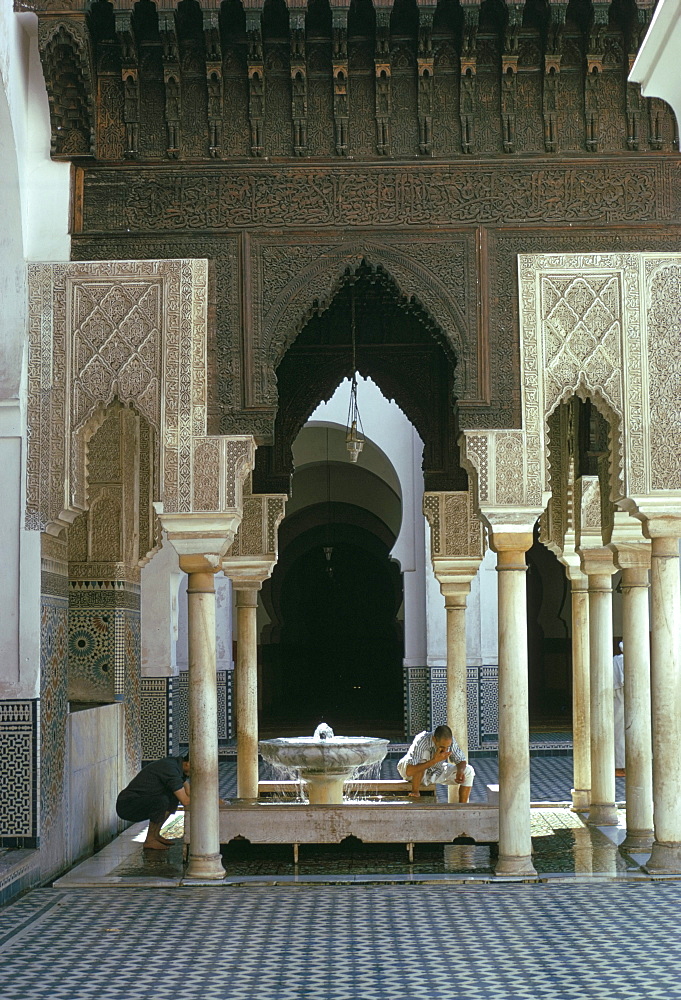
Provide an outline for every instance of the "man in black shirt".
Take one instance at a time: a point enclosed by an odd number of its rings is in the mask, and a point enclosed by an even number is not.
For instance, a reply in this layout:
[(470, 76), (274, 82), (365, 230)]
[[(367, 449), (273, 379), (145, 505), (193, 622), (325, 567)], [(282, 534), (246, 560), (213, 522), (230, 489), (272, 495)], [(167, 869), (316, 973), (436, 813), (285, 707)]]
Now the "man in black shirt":
[(177, 808), (179, 803), (185, 806), (189, 805), (189, 785), (186, 779), (189, 774), (189, 754), (185, 756), (170, 756), (151, 763), (144, 767), (118, 796), (116, 804), (117, 814), (123, 819), (134, 822), (149, 819), (149, 826), (143, 847), (159, 850), (167, 850), (173, 842), (161, 836), (160, 832), (164, 822)]

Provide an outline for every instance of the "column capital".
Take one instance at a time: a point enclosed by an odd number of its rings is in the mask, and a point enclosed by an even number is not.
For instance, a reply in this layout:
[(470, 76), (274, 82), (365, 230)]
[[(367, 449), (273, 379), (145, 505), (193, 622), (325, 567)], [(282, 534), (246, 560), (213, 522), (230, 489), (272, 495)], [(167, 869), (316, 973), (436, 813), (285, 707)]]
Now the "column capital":
[(276, 557), (270, 556), (252, 555), (228, 556), (222, 560), (221, 567), (224, 573), (232, 582), (234, 589), (238, 591), (260, 590), (265, 579), (270, 577), (276, 562)]
[(651, 550), (651, 543), (643, 535), (641, 522), (635, 518), (621, 511), (616, 511), (614, 519), (614, 527), (611, 540), (608, 546), (613, 552), (617, 568), (623, 570), (642, 569), (646, 570), (650, 568)]
[(433, 564), (434, 574), (439, 583), (441, 592), (445, 598), (445, 606), (455, 606), (459, 604), (465, 606), (471, 583), (478, 571), (482, 558), (457, 558), (433, 557)]
[(589, 576), (612, 576), (617, 572), (617, 568), (615, 564), (614, 555), (611, 549), (605, 546), (588, 548), (578, 550), (580, 555), (582, 571)]
[(526, 552), (531, 548), (534, 538), (534, 521), (524, 518), (516, 522), (501, 519), (497, 521), (486, 518), (489, 524), (489, 536), (490, 546), (497, 554), (515, 552)]

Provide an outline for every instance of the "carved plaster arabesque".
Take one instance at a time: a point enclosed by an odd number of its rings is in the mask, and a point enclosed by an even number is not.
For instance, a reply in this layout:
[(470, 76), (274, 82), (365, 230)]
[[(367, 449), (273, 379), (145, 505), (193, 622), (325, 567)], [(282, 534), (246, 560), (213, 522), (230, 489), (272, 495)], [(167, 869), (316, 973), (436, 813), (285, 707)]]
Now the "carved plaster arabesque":
[[(659, 361), (651, 366), (651, 359), (660, 358), (660, 352), (672, 366), (678, 352), (670, 342), (667, 321), (658, 329), (655, 294), (675, 297), (681, 254), (571, 254), (521, 255), (518, 263), (521, 294), (521, 341), (525, 362), (523, 406), (526, 422), (540, 420), (543, 425), (558, 399), (559, 378), (551, 392), (551, 382), (543, 376), (554, 364), (558, 352), (552, 353), (547, 320), (552, 310), (542, 296), (547, 278), (578, 279), (587, 290), (595, 291), (599, 284), (617, 282), (617, 295), (611, 298), (620, 314), (614, 315), (612, 329), (599, 331), (609, 343), (608, 351), (600, 348), (599, 337), (590, 331), (595, 347), (563, 381), (562, 399), (570, 392), (588, 394), (607, 403), (619, 421), (623, 453), (621, 490), (622, 498), (651, 497), (662, 490), (658, 483), (667, 482), (666, 489), (679, 489), (678, 456), (673, 448), (654, 452), (651, 438), (658, 434), (658, 440), (678, 439), (681, 420), (678, 406), (668, 404), (656, 411), (655, 397), (674, 397), (675, 368), (669, 374)], [(663, 292), (655, 289), (653, 274), (663, 274), (667, 269), (670, 284)], [(584, 334), (579, 322), (564, 331), (569, 344)], [(659, 468), (652, 463), (669, 454), (673, 468)], [(542, 452), (542, 477), (547, 485), (547, 468)], [(613, 476), (610, 484), (615, 489), (619, 476)], [(528, 357), (538, 362), (528, 365)]]
[[(240, 510), (241, 483), (253, 462), (254, 446), (251, 437), (208, 438), (206, 434), (207, 382), (206, 341), (207, 301), (207, 261), (182, 259), (169, 261), (117, 261), (29, 265), (31, 287), (29, 325), (27, 528), (57, 531), (87, 508), (85, 462), (87, 440), (114, 400), (143, 407), (145, 416), (158, 435), (160, 476), (155, 491), (157, 509), (169, 515)], [(195, 459), (208, 449), (218, 462), (198, 465)], [(151, 295), (154, 301), (153, 309), (142, 308)], [(99, 305), (106, 300), (110, 306), (105, 316)]]
[(423, 503), (423, 512), (430, 526), (431, 556), (434, 562), (439, 558), (481, 558), (484, 550), (482, 524), (475, 512), (471, 491), (458, 491), (446, 492), (424, 492)]

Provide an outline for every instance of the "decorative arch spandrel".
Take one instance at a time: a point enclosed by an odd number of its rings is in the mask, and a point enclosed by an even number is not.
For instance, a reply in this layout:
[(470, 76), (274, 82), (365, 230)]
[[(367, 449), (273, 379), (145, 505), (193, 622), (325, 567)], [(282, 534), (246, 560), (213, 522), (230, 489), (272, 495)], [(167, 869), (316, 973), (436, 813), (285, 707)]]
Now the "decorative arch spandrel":
[(442, 250), (439, 273), (428, 259), (428, 249), (411, 238), (408, 253), (395, 245), (373, 241), (317, 243), (285, 248), (276, 259), (268, 259), (267, 248), (260, 250), (257, 280), (256, 300), (261, 306), (255, 338), (260, 347), (260, 372), (259, 405), (277, 406), (277, 396), (274, 372), (281, 359), (313, 314), (323, 311), (330, 305), (348, 274), (357, 270), (364, 260), (372, 269), (382, 268), (394, 282), (405, 301), (419, 305), (440, 331), (443, 341), (457, 359), (457, 398), (463, 399), (477, 396), (478, 359), (467, 330), (466, 301), (467, 280), (464, 253), (459, 254), (456, 277), (448, 273)]

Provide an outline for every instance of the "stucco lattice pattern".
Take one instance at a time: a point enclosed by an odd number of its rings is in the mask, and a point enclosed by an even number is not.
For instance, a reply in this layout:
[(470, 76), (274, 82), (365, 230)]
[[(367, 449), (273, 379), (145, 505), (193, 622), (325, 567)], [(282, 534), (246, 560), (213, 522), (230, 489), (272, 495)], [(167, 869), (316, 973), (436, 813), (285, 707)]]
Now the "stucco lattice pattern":
[(621, 378), (622, 290), (621, 274), (608, 272), (576, 275), (543, 275), (541, 279), (541, 314), (544, 338), (545, 411), (550, 411), (568, 388), (577, 389), (581, 382), (592, 388), (598, 387), (615, 412), (621, 413), (622, 395)]

